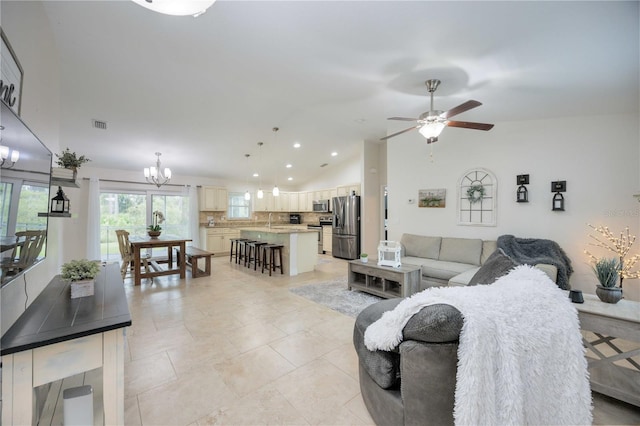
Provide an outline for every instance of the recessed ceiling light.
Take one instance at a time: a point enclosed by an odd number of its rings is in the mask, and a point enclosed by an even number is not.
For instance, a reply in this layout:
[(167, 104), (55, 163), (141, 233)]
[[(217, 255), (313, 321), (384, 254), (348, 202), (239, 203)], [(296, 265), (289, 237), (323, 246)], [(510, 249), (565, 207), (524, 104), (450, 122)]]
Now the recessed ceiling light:
[(332, 154), (330, 155), (334, 157), (338, 155), (338, 153), (334, 151), (335, 152), (330, 153)]
[(292, 181), (294, 179), (292, 177), (288, 177), (288, 181)]
[(300, 148), (301, 146), (302, 145), (298, 142), (294, 143), (293, 147), (296, 148)]
[(254, 177), (259, 177), (259, 174), (258, 173), (254, 173), (253, 176)]
[(361, 118), (357, 118), (359, 119), (355, 119), (354, 121), (361, 124), (367, 121), (365, 120), (367, 119)]
[(290, 164), (286, 164), (286, 168), (290, 168), (293, 166)]

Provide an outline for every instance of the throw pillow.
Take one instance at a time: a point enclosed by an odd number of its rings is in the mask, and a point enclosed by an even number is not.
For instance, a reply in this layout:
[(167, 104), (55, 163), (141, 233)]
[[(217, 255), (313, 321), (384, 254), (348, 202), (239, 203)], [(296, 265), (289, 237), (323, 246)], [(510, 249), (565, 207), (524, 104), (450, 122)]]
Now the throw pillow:
[(505, 275), (516, 266), (519, 264), (506, 255), (501, 249), (497, 249), (487, 259), (484, 264), (471, 279), (468, 285), (487, 284), (491, 284), (501, 277)]

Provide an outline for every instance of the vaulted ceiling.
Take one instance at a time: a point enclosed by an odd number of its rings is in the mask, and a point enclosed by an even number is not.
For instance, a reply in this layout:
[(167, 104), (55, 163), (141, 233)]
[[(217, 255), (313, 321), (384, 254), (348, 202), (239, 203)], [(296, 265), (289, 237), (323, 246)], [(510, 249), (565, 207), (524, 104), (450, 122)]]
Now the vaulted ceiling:
[[(497, 124), (507, 121), (639, 112), (639, 2), (587, 2), (285, 1), (219, 1), (198, 18), (159, 15), (128, 1), (44, 1), (61, 61), (61, 143), (92, 158), (94, 166), (139, 170), (155, 161), (154, 151), (162, 152), (163, 165), (171, 167), (175, 175), (206, 176), (244, 181), (252, 171), (261, 170), (265, 181), (293, 177), (290, 186), (301, 185), (321, 172), (323, 162), (330, 167), (357, 155), (363, 140), (373, 144), (387, 134), (389, 116), (415, 117), (430, 108), (424, 81), (433, 78), (443, 80), (435, 99), (438, 109), (448, 109), (472, 98), (485, 104), (456, 118)], [(92, 128), (92, 119), (107, 121), (107, 130)], [(256, 143), (264, 141), (261, 155)], [(295, 141), (302, 145), (298, 150), (291, 147)], [(248, 168), (245, 153), (252, 154)], [(277, 138), (271, 128), (280, 127)]]

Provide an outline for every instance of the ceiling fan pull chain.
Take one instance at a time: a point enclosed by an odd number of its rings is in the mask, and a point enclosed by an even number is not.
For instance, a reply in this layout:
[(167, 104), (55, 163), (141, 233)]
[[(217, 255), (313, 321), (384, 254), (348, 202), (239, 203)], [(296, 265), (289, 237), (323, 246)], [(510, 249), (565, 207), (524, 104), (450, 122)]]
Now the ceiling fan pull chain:
[(429, 159), (431, 163), (434, 163), (433, 150), (433, 143), (431, 143), (430, 145), (429, 143), (430, 148), (430, 152)]

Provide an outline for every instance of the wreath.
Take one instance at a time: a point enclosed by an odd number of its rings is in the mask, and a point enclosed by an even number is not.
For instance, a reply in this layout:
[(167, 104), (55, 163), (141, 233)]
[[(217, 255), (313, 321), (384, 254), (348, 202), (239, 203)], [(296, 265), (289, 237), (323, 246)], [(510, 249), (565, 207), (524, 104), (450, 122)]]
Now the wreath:
[(474, 204), (484, 199), (485, 193), (485, 188), (481, 185), (473, 185), (468, 188), (466, 193), (467, 197), (467, 198), (471, 204)]

